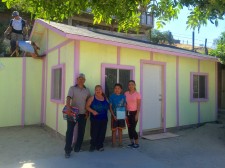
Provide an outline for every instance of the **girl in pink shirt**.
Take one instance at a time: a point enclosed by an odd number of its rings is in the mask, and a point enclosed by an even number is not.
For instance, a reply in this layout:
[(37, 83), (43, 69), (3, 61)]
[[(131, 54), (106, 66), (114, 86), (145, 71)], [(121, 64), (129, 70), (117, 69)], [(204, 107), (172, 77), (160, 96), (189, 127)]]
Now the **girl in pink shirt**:
[(139, 147), (138, 140), (138, 135), (136, 131), (136, 127), (138, 120), (140, 109), (141, 99), (141, 95), (136, 90), (136, 85), (134, 80), (130, 80), (128, 83), (128, 91), (125, 92), (126, 99), (127, 103), (127, 108), (128, 125), (127, 123), (128, 128), (128, 132), (131, 143), (131, 144), (128, 145), (128, 147), (138, 148)]

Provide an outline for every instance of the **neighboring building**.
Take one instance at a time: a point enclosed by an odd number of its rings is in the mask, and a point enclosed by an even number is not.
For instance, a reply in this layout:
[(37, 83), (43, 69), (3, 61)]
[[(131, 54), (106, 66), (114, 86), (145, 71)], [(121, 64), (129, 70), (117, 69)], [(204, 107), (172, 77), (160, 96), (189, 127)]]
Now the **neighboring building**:
[(148, 12), (143, 12), (140, 17), (140, 23), (139, 32), (133, 31), (131, 30), (127, 33), (122, 32), (118, 32), (118, 27), (117, 23), (113, 20), (111, 25), (107, 24), (106, 24), (103, 22), (99, 24), (93, 24), (93, 15), (89, 12), (91, 12), (91, 9), (86, 10), (88, 11), (81, 13), (83, 14), (76, 15), (65, 21), (63, 22), (66, 24), (78, 27), (88, 27), (89, 29), (91, 28), (100, 32), (117, 35), (118, 36), (120, 36), (132, 39), (137, 39), (147, 41), (149, 41), (148, 36), (148, 30), (153, 28), (154, 26), (154, 17)]
[[(86, 29), (57, 23), (40, 20), (36, 20), (31, 36), (31, 40), (38, 43), (43, 52), (46, 53), (46, 57), (41, 60), (27, 57), (19, 58), (4, 58), (0, 60), (4, 66), (0, 72), (1, 83), (0, 84), (0, 91), (1, 95), (0, 100), (0, 127), (7, 126), (37, 124), (45, 124), (65, 136), (66, 127), (66, 123), (63, 119), (61, 110), (64, 106), (67, 93), (70, 86), (74, 85), (77, 74), (81, 72), (86, 75), (86, 86), (93, 92), (96, 84), (101, 84), (107, 94), (111, 94), (114, 83), (119, 82), (123, 84), (125, 91), (127, 87), (128, 80), (133, 79), (137, 82), (137, 90), (142, 94), (142, 103), (139, 123), (137, 129), (142, 133), (149, 130), (162, 129), (165, 131), (168, 128), (208, 122), (217, 120), (217, 59), (213, 57), (189, 51), (173, 48), (145, 43), (107, 35)], [(89, 121), (88, 123), (85, 139), (89, 139)], [(107, 136), (111, 136), (110, 125), (109, 121)]]

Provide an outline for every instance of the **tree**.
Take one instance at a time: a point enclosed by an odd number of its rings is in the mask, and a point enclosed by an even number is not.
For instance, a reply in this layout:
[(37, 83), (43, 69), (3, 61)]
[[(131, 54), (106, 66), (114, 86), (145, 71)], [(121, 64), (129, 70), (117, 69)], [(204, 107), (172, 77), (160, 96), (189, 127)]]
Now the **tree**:
[(139, 17), (143, 11), (149, 11), (154, 17), (158, 18), (157, 25), (158, 28), (162, 27), (167, 22), (173, 19), (177, 19), (180, 10), (185, 6), (189, 8), (190, 14), (187, 18), (187, 27), (193, 29), (198, 28), (198, 31), (202, 25), (206, 25), (208, 21), (209, 21), (217, 26), (219, 19), (223, 19), (225, 12), (225, 0), (2, 0), (2, 2), (5, 2), (8, 8), (13, 8), (26, 11), (32, 13), (35, 17), (50, 20), (61, 21), (74, 15), (75, 14), (79, 14), (86, 10), (91, 8), (91, 12), (94, 17), (94, 23), (99, 23), (103, 21), (108, 24), (117, 23), (119, 27), (119, 30), (126, 30), (133, 29), (138, 30), (139, 25), (140, 21)]
[(157, 44), (161, 43), (162, 44), (173, 44), (174, 42), (173, 36), (172, 36), (171, 32), (167, 31), (163, 32), (158, 31), (160, 30), (153, 29), (150, 33), (150, 42)]
[(219, 38), (215, 40), (216, 45), (217, 45), (216, 49), (212, 50), (209, 51), (209, 55), (218, 57), (220, 61), (220, 62), (224, 64), (225, 62), (225, 32), (222, 32), (220, 37)]

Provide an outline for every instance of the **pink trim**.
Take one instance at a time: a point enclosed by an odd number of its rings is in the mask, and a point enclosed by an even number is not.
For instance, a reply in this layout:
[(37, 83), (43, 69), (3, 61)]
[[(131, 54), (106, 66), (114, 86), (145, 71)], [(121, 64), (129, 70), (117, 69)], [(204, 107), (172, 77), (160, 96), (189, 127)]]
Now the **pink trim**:
[[(51, 69), (51, 101), (56, 103), (63, 104), (64, 104), (65, 100), (65, 64), (58, 64), (60, 65), (53, 66)], [(53, 98), (53, 93), (54, 87), (53, 82), (54, 84), (54, 70), (57, 69), (62, 69), (62, 83), (61, 94), (61, 98), (60, 100), (56, 99)]]
[(22, 72), (22, 99), (21, 114), (21, 125), (24, 126), (25, 124), (25, 104), (26, 88), (26, 57), (23, 57), (22, 64), (23, 65)]
[(117, 65), (120, 65), (120, 54), (121, 48), (119, 47), (117, 47)]
[[(140, 61), (140, 93), (142, 97), (141, 99), (143, 100), (143, 67), (144, 61), (142, 61), (144, 60)], [(139, 123), (139, 128), (140, 136), (143, 136), (143, 101), (142, 101), (140, 109), (140, 116), (139, 114), (140, 118)]]
[(34, 22), (36, 22), (46, 27), (46, 28), (51, 30), (58, 34), (59, 34), (64, 37), (66, 37), (66, 33), (65, 33), (58, 29), (54, 27), (53, 27), (47, 23), (38, 19)]
[[(140, 60), (140, 74), (141, 72), (140, 77), (140, 84), (141, 82), (140, 90), (142, 97), (143, 95), (143, 65), (146, 64), (158, 65), (162, 66), (163, 70), (163, 78), (164, 82), (162, 94), (164, 98), (162, 111), (163, 115), (163, 129), (165, 133), (166, 131), (166, 63), (164, 62), (155, 61), (147, 60)], [(143, 110), (142, 112), (143, 107), (143, 103), (141, 104), (140, 119), (139, 126), (140, 130), (139, 130), (140, 132), (141, 137), (143, 134)], [(143, 100), (143, 97), (142, 98)]]
[(58, 114), (59, 108), (59, 104), (57, 104), (56, 107), (56, 129), (55, 127), (56, 131), (57, 133), (58, 131)]
[(154, 52), (161, 53), (174, 56), (178, 56), (192, 58), (204, 60), (207, 60), (218, 61), (218, 60), (212, 57), (213, 58), (207, 58), (199, 56), (195, 56), (191, 54), (184, 53), (180, 53), (172, 51), (165, 50), (161, 50), (153, 48), (142, 47), (142, 46), (128, 44), (119, 42), (109, 41), (101, 39), (99, 39), (88, 37), (77, 35), (71, 34), (67, 34), (66, 37), (69, 38), (74, 39), (78, 39), (82, 41), (86, 41), (98, 43), (111, 45), (116, 46), (120, 46), (120, 47), (136, 49), (146, 51), (150, 51)]
[(45, 84), (46, 78), (45, 80), (46, 70), (46, 57), (44, 57), (42, 65), (42, 89), (41, 104), (41, 122), (43, 125), (44, 121), (44, 115), (45, 101)]
[(178, 128), (179, 124), (179, 57), (176, 57), (176, 112), (177, 124), (176, 124)]
[(65, 41), (50, 49), (48, 49), (45, 51), (43, 52), (46, 54), (47, 54), (53, 51), (66, 45), (72, 41), (72, 40), (69, 39)]
[[(42, 123), (45, 124), (46, 124), (46, 105), (47, 95), (48, 83), (47, 78), (48, 80), (48, 71), (47, 73), (48, 67), (48, 57), (46, 56), (44, 60), (45, 62), (45, 73), (44, 84), (45, 82), (44, 87), (44, 92), (43, 90), (44, 94), (43, 106), (42, 117)], [(46, 43), (46, 48), (48, 51), (49, 35), (49, 31), (47, 28)]]
[[(200, 101), (198, 100), (198, 124), (200, 124), (200, 121), (201, 121)], [(198, 73), (200, 73), (200, 60), (198, 59)], [(207, 92), (207, 89), (206, 89), (206, 92)], [(192, 96), (194, 95), (192, 94)], [(194, 91), (192, 90), (192, 91)], [(206, 87), (207, 88), (207, 87)]]
[(218, 64), (219, 63), (215, 62), (215, 120), (219, 119), (218, 118), (218, 66), (217, 68)]
[(150, 60), (153, 61), (153, 52), (150, 52)]
[(60, 52), (60, 48), (58, 48), (58, 66), (60, 63), (60, 55), (61, 57)]
[(33, 36), (35, 30), (33, 29), (36, 27), (37, 23), (35, 20), (33, 27), (33, 28), (29, 37), (30, 42), (31, 40), (32, 35)]
[(80, 41), (78, 40), (77, 39), (74, 43), (74, 84), (76, 84), (76, 78), (79, 73), (80, 65), (79, 67), (80, 59)]
[(154, 48), (149, 48), (141, 46), (130, 44), (123, 43), (114, 41), (112, 41), (101, 39), (91, 37), (81, 36), (82, 35), (68, 34), (64, 33), (63, 31), (56, 28), (41, 20), (37, 20), (35, 21), (42, 25), (51, 30), (63, 36), (64, 37), (77, 40), (93, 42), (105, 44), (109, 44), (110, 45), (123, 47), (127, 48), (140, 49), (138, 50), (150, 51), (155, 52), (162, 53), (174, 56), (179, 56), (192, 58), (204, 60), (208, 60), (217, 61), (218, 63), (218, 59), (214, 58), (215, 57), (209, 58), (205, 58), (200, 56), (196, 56), (192, 54), (183, 53), (181, 52), (169, 51), (165, 49), (166, 50), (162, 50)]
[(46, 67), (45, 71), (46, 75), (44, 76), (46, 76), (45, 81), (45, 89), (44, 93), (45, 91), (44, 102), (44, 106), (43, 119), (43, 123), (46, 124), (46, 111), (47, 97), (48, 82), (47, 78), (48, 80), (48, 70), (47, 72), (48, 68), (48, 57), (46, 57)]
[(164, 128), (164, 132), (166, 132), (166, 118), (167, 120), (166, 116), (166, 112), (167, 108), (166, 103), (167, 94), (165, 93), (167, 93), (166, 88), (167, 84), (166, 77), (167, 76), (166, 71), (167, 73), (166, 68), (166, 63), (163, 67), (164, 71), (164, 78), (163, 76), (164, 80), (164, 85), (163, 94), (165, 98), (164, 102), (163, 103), (163, 107), (164, 107), (163, 111), (164, 115), (163, 113), (164, 118), (163, 121)]
[[(209, 96), (208, 87), (209, 83), (208, 85), (208, 73), (203, 73), (191, 72), (190, 75), (191, 75), (190, 79), (191, 77), (190, 82), (190, 101), (193, 102), (203, 102), (208, 101)], [(206, 98), (193, 98), (193, 76), (196, 75), (201, 75), (206, 77), (206, 89), (205, 87), (206, 91), (205, 89), (206, 94)]]
[(101, 66), (101, 85), (103, 90), (105, 90), (105, 69), (107, 68), (118, 69), (131, 70), (131, 79), (134, 79), (135, 75), (135, 67), (133, 66), (124, 65), (108, 64), (102, 63)]

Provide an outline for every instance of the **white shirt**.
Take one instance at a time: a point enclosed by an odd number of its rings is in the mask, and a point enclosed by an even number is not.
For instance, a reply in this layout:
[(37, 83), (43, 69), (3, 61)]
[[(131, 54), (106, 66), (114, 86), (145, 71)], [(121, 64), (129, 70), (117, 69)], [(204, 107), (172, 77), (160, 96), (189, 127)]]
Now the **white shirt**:
[(21, 16), (18, 20), (14, 19), (13, 18), (12, 25), (12, 26), (14, 29), (19, 31), (22, 30), (22, 20)]

